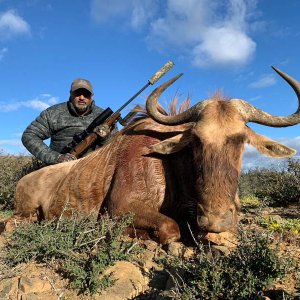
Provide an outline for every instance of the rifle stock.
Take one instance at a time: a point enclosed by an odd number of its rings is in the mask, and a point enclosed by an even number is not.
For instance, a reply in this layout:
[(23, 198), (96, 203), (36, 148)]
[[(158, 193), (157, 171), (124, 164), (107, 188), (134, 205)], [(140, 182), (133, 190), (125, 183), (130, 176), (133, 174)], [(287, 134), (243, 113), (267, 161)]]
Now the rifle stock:
[(112, 125), (121, 117), (121, 115), (119, 111), (116, 112), (105, 120), (102, 124), (94, 128), (94, 132), (93, 132), (86, 136), (86, 138), (76, 145), (70, 153), (73, 155), (77, 158), (79, 158), (81, 154), (91, 147), (96, 140), (100, 137), (101, 139), (101, 136), (100, 136), (96, 133), (97, 127), (102, 127), (100, 126), (107, 125), (111, 130)]
[(108, 118), (104, 123), (105, 124), (109, 126), (110, 128), (121, 116), (121, 115), (119, 111), (116, 111), (114, 114), (109, 117)]
[(77, 158), (79, 158), (82, 153), (91, 147), (93, 143), (97, 140), (98, 136), (96, 133), (92, 132), (82, 141), (73, 148), (74, 149), (69, 152)]

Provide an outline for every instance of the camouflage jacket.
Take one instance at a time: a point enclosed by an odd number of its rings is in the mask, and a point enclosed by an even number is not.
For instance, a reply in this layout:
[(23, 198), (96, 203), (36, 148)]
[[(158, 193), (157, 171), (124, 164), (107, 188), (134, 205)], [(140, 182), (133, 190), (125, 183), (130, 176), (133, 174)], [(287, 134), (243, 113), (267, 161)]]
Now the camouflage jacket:
[[(71, 101), (57, 104), (50, 107), (45, 110), (27, 127), (22, 136), (22, 142), (29, 152), (42, 161), (47, 164), (55, 164), (63, 148), (72, 141), (74, 135), (80, 133), (85, 130), (88, 126), (103, 110), (102, 108), (96, 106), (93, 100), (88, 114), (83, 116), (78, 115)], [(50, 137), (50, 145), (48, 146), (43, 142)]]

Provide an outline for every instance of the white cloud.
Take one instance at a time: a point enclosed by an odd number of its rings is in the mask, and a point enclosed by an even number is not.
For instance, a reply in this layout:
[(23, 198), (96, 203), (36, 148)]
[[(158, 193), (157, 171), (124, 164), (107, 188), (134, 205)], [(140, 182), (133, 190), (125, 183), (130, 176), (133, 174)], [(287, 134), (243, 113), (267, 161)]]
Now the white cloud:
[(224, 28), (209, 28), (203, 36), (204, 37), (203, 42), (194, 47), (192, 52), (193, 56), (193, 62), (195, 66), (204, 67), (214, 64), (217, 65), (242, 64), (246, 64), (255, 51), (256, 45), (244, 32), (237, 31), (232, 28)]
[(263, 88), (271, 86), (275, 84), (277, 80), (273, 74), (264, 74), (266, 75), (262, 75), (257, 81), (252, 82), (249, 86), (249, 87), (254, 88)]
[(3, 48), (1, 49), (0, 50), (0, 62), (2, 60), (5, 54), (8, 50), (7, 48)]
[(97, 22), (102, 23), (112, 22), (122, 20), (132, 29), (138, 31), (143, 26), (151, 19), (155, 12), (157, 8), (157, 3), (152, 0), (142, 0), (144, 1), (128, 0), (125, 1), (121, 0), (93, 0), (91, 4), (91, 15), (93, 19)]
[(9, 10), (3, 13), (0, 13), (0, 40), (11, 38), (17, 35), (28, 34), (30, 34), (30, 27), (28, 23), (13, 10)]
[(135, 30), (143, 25), (146, 32), (146, 40), (149, 46), (158, 51), (164, 51), (173, 52), (188, 57), (193, 65), (197, 67), (208, 67), (214, 65), (220, 66), (229, 65), (241, 65), (250, 61), (256, 49), (256, 44), (249, 35), (249, 30), (257, 30), (263, 26), (257, 26), (259, 14), (256, 11), (257, 0), (184, 0), (151, 1), (123, 0), (92, 0), (92, 15), (95, 20), (103, 23), (108, 22), (117, 21), (115, 25), (123, 26), (124, 22), (130, 25)]
[(193, 64), (198, 67), (208, 67), (214, 65), (220, 66), (227, 65), (239, 65), (247, 63), (252, 57), (256, 49), (256, 43), (248, 36), (247, 29), (247, 15), (248, 11), (254, 8), (247, 3), (253, 3), (253, 1), (235, 0), (219, 1), (209, 0), (189, 0), (187, 3), (180, 0), (169, 0), (168, 3), (166, 16), (155, 21), (151, 25), (151, 29), (148, 40), (153, 47), (162, 47), (164, 42), (167, 41), (166, 48), (170, 43), (176, 45), (182, 49), (188, 49), (187, 54), (190, 58)]
[(8, 112), (15, 111), (23, 107), (31, 108), (37, 110), (41, 111), (45, 109), (54, 104), (58, 103), (59, 99), (58, 97), (54, 97), (48, 94), (43, 94), (39, 96), (41, 97), (25, 101), (19, 101), (11, 103), (0, 102), (0, 112)]

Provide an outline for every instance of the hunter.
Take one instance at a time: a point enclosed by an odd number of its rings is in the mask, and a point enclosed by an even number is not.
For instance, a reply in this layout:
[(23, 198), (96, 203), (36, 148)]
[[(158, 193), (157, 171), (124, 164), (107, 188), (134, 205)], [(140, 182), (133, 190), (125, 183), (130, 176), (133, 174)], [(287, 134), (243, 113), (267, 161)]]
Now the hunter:
[[(72, 142), (74, 135), (79, 134), (84, 131), (103, 110), (102, 108), (95, 105), (93, 89), (90, 81), (83, 79), (75, 79), (71, 85), (69, 101), (54, 105), (46, 109), (27, 127), (22, 136), (22, 142), (28, 151), (38, 159), (47, 165), (59, 163), (76, 159), (75, 156), (69, 153), (62, 153), (65, 146)], [(95, 144), (92, 148), (92, 150), (102, 145), (118, 130), (114, 127), (111, 134), (104, 140)], [(50, 138), (50, 144), (49, 146), (43, 141)]]

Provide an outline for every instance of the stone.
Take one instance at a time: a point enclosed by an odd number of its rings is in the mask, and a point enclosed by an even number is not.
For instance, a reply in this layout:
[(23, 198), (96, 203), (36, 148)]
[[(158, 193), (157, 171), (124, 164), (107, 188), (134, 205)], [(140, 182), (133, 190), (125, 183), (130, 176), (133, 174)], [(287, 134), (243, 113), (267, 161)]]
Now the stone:
[(220, 246), (224, 246), (232, 249), (236, 247), (239, 244), (235, 235), (229, 232), (216, 233), (212, 233), (210, 232), (203, 235), (200, 238), (204, 241), (210, 242), (212, 244)]
[(142, 274), (141, 270), (137, 266), (132, 263), (125, 261), (120, 261), (115, 263), (115, 265), (109, 268), (103, 272), (102, 276), (111, 275), (115, 281), (113, 285), (105, 290), (101, 295), (95, 297), (95, 299), (108, 300), (118, 300), (133, 299), (148, 289), (149, 279)]
[(57, 295), (55, 295), (47, 293), (33, 293), (25, 294), (21, 293), (19, 294), (18, 295), (18, 300), (39, 300), (44, 299), (51, 300), (55, 300), (59, 299)]
[(144, 245), (145, 245), (147, 250), (151, 251), (155, 251), (158, 247), (158, 244), (154, 241), (150, 240), (146, 240), (145, 242), (144, 240)]
[(212, 245), (211, 248), (213, 252), (217, 252), (216, 255), (219, 251), (220, 254), (225, 254), (223, 255), (227, 256), (231, 253), (229, 249), (228, 248), (224, 246)]
[(181, 243), (179, 242), (171, 242), (168, 246), (168, 254), (175, 256), (175, 257), (190, 258), (194, 255), (194, 250), (191, 248), (187, 247)]
[(29, 278), (27, 277), (22, 276), (20, 279), (19, 284), (19, 290), (24, 293), (27, 294), (32, 293), (36, 293), (47, 292), (52, 290), (52, 288), (50, 284), (47, 280), (43, 280), (38, 277)]
[(19, 278), (16, 277), (12, 278), (6, 279), (0, 282), (0, 299), (9, 299), (13, 296), (16, 296), (18, 291), (18, 279)]

